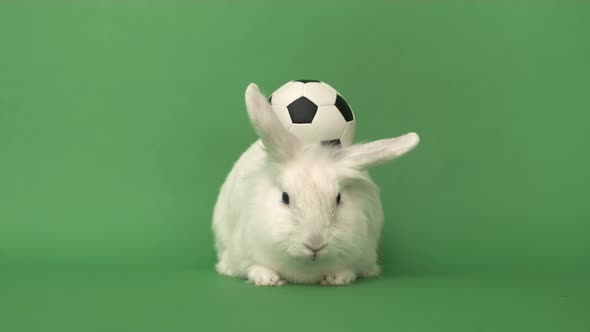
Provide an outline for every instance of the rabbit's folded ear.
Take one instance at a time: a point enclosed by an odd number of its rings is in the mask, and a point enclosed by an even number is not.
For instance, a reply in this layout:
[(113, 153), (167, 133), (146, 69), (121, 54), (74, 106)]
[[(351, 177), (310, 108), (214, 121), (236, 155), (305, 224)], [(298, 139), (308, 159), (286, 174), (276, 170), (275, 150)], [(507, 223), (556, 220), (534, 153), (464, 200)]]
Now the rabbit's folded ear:
[(274, 112), (273, 112), (269, 103), (265, 97), (259, 90), (256, 84), (252, 83), (246, 88), (245, 99), (246, 105), (250, 120), (254, 128), (264, 145), (265, 150), (273, 161), (278, 162), (284, 161), (288, 159), (292, 156), (299, 145), (299, 141), (293, 134), (283, 127), (280, 121)]
[(394, 138), (378, 140), (373, 142), (362, 144), (353, 145), (337, 152), (337, 158), (342, 165), (349, 167), (366, 170), (370, 167), (377, 165), (398, 157), (412, 150), (419, 142), (419, 136), (415, 133), (410, 133)]

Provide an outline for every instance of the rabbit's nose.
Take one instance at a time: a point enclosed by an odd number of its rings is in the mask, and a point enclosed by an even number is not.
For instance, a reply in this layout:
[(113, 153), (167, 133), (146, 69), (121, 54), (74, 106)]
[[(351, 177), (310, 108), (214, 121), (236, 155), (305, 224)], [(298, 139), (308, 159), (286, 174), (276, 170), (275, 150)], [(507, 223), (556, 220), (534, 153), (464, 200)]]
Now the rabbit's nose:
[(322, 236), (318, 234), (312, 234), (307, 240), (304, 244), (305, 247), (314, 252), (317, 252), (323, 249), (326, 245)]

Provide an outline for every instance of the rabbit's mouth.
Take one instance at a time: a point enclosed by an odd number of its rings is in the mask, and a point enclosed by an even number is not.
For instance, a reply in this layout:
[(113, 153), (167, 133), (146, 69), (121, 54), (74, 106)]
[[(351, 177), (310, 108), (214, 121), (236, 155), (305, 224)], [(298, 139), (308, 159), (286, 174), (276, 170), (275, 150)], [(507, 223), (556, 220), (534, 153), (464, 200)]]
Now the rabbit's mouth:
[(314, 252), (308, 252), (306, 253), (300, 253), (296, 255), (290, 257), (294, 259), (303, 265), (314, 264), (318, 264), (320, 260), (321, 261), (325, 261), (324, 260), (326, 256), (324, 253)]
[(321, 261), (325, 261), (329, 256), (324, 252), (323, 251), (321, 252), (315, 251), (317, 252), (314, 252), (308, 256), (311, 260), (313, 262)]
[(306, 244), (303, 246), (311, 252), (311, 257), (312, 261), (316, 261), (316, 259), (318, 259), (320, 252), (324, 251), (323, 250), (326, 246), (325, 242), (324, 244), (318, 246), (318, 245), (313, 246)]

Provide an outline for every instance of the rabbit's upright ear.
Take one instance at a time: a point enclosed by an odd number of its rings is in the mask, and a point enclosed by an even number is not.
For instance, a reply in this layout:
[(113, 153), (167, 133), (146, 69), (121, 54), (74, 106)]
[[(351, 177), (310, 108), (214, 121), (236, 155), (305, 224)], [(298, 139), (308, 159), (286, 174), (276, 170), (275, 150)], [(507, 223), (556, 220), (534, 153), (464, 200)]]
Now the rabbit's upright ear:
[(373, 166), (380, 164), (398, 157), (412, 150), (419, 142), (419, 136), (415, 133), (410, 133), (394, 138), (378, 140), (373, 142), (362, 144), (353, 145), (337, 152), (337, 157), (340, 163), (345, 166), (365, 170)]
[(298, 140), (293, 134), (283, 127), (278, 118), (272, 110), (270, 105), (266, 98), (259, 90), (256, 84), (252, 83), (246, 88), (245, 99), (246, 105), (250, 120), (255, 130), (260, 137), (266, 151), (271, 159), (276, 162), (284, 161), (290, 158), (300, 144)]

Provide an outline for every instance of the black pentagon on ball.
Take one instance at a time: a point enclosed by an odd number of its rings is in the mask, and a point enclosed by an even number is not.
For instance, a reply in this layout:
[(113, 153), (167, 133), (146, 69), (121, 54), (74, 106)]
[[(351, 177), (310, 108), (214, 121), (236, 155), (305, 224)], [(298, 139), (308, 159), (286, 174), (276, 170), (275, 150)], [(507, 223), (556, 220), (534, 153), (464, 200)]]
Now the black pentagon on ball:
[(291, 103), (287, 106), (292, 123), (303, 124), (307, 124), (312, 123), (314, 117), (317, 112), (318, 106), (311, 101), (305, 97), (301, 97)]
[(335, 105), (339, 110), (342, 115), (347, 122), (354, 120), (354, 116), (352, 110), (349, 105), (346, 101), (342, 96), (338, 95), (336, 99)]
[(321, 82), (318, 80), (314, 80), (303, 79), (299, 80), (295, 80), (295, 82), (307, 83), (314, 82)]
[(341, 143), (340, 139), (336, 139), (334, 140), (329, 140), (321, 141), (321, 145), (323, 146), (336, 147), (341, 147)]

